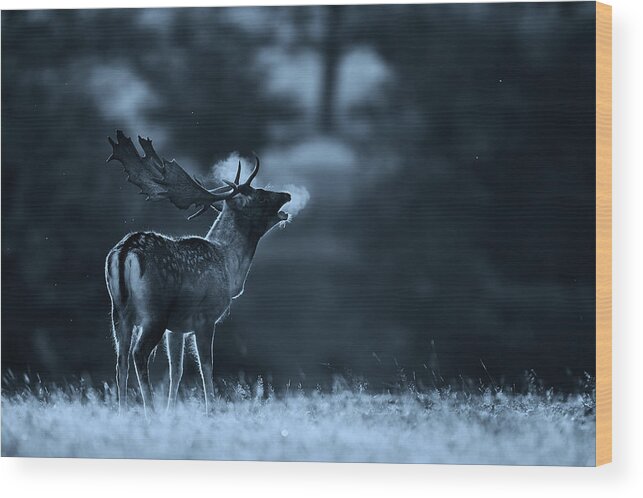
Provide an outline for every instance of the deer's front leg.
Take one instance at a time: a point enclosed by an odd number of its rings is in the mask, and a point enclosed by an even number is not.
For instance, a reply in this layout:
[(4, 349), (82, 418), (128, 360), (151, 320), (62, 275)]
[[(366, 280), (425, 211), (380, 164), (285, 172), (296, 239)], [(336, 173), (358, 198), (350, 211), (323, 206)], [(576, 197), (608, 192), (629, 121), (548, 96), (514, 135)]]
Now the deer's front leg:
[(198, 331), (190, 335), (192, 350), (198, 366), (202, 381), (205, 403), (206, 414), (209, 413), (209, 406), (214, 399), (213, 364), (214, 328), (213, 324), (206, 329)]
[(183, 371), (184, 341), (184, 334), (180, 333), (176, 333), (168, 331), (165, 335), (167, 353), (169, 364), (169, 375), (170, 381), (167, 406), (167, 412), (175, 408), (178, 393), (179, 385), (182, 377)]

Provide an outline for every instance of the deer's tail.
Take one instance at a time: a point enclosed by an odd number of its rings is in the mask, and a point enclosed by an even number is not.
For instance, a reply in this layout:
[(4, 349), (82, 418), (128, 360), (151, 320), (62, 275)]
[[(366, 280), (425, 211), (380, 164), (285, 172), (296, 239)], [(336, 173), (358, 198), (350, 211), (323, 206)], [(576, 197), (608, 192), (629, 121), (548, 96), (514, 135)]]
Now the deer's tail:
[(127, 304), (130, 296), (130, 292), (126, 272), (128, 256), (133, 255), (137, 257), (140, 267), (142, 267), (142, 262), (139, 254), (135, 249), (138, 239), (138, 233), (128, 235), (112, 250), (108, 256), (106, 264), (106, 277), (109, 290), (113, 303), (125, 307)]

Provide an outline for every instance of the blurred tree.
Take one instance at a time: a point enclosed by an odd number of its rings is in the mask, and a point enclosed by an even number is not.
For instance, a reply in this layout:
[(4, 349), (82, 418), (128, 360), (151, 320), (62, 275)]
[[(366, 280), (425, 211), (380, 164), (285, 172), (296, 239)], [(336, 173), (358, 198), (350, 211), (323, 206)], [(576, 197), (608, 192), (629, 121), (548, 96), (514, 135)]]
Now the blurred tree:
[(320, 129), (325, 132), (333, 131), (334, 111), (335, 104), (337, 97), (338, 71), (340, 62), (342, 41), (341, 32), (341, 14), (344, 10), (339, 6), (325, 6), (325, 35), (322, 47), (323, 75), (321, 84)]

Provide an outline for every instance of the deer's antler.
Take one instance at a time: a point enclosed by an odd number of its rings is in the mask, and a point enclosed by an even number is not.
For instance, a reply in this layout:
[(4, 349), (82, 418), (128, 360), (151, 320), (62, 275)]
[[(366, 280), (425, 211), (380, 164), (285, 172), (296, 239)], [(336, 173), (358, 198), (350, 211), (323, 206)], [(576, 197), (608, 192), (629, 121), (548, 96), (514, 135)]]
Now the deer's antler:
[[(246, 181), (243, 185), (249, 187), (254, 178), (256, 177), (259, 171), (260, 165), (260, 161), (257, 155), (253, 153), (255, 157), (255, 166)], [(238, 170), (237, 177), (236, 181), (234, 182), (238, 184), (239, 178), (239, 174), (240, 170)]]
[(239, 161), (234, 181), (222, 180), (227, 185), (210, 191), (211, 192), (221, 192), (227, 188), (231, 189), (235, 192), (242, 192), (246, 189), (251, 187), (251, 183), (258, 173), (259, 172), (260, 162), (258, 157), (255, 153), (255, 165), (252, 171), (246, 181), (242, 184), (240, 184), (241, 166), (241, 161)]
[(190, 176), (175, 160), (169, 161), (160, 158), (152, 146), (152, 141), (139, 136), (138, 139), (145, 155), (141, 158), (131, 139), (125, 136), (121, 130), (116, 130), (116, 143), (109, 136), (108, 138), (113, 150), (107, 161), (118, 160), (123, 166), (129, 181), (139, 187), (149, 200), (169, 199), (174, 205), (181, 209), (186, 209), (193, 205), (200, 207), (199, 211), (190, 216), (188, 220), (203, 213), (216, 202), (228, 199), (238, 194), (239, 190), (236, 185), (226, 185), (213, 190), (208, 190), (204, 188), (200, 181)]

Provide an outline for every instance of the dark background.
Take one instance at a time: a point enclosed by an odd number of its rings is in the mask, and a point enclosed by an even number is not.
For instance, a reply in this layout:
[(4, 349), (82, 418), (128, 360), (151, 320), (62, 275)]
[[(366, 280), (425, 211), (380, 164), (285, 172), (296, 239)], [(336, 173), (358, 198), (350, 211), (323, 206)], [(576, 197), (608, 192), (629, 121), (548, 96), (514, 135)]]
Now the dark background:
[(311, 194), (308, 204), (285, 230), (271, 233), (260, 245), (243, 297), (234, 303), (231, 317), (217, 330), (215, 369), (220, 376), (264, 375), (278, 388), (288, 383), (327, 384), (335, 374), (365, 376), (376, 390), (406, 378), (429, 386), (464, 377), (512, 385), (533, 369), (545, 384), (569, 390), (583, 372), (594, 373), (595, 295), (595, 107), (594, 2), (575, 3), (402, 6), (287, 7), (219, 9), (21, 11), (2, 12), (2, 370), (37, 372), (50, 381), (88, 374), (97, 382), (113, 379), (114, 359), (103, 270), (105, 254), (129, 231), (151, 229), (175, 235), (206, 234), (212, 214), (187, 223), (186, 215), (168, 203), (146, 203), (115, 165), (104, 165), (110, 150), (106, 137), (117, 129), (154, 138), (157, 151), (211, 182), (215, 164), (236, 150), (245, 156), (255, 149), (265, 165), (256, 183), (278, 189), (290, 184)]

